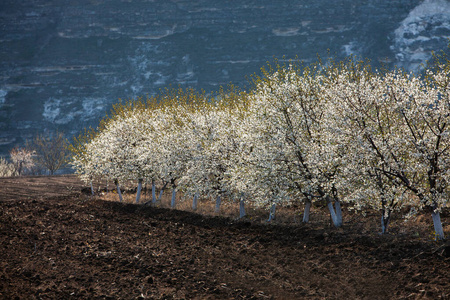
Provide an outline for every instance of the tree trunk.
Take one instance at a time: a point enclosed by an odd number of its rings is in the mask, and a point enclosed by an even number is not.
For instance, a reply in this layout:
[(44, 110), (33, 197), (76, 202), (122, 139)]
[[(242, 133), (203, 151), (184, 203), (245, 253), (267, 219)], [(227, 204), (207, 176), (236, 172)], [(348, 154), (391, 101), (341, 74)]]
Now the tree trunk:
[(152, 182), (152, 204), (155, 205), (156, 203), (156, 187), (153, 179)]
[(245, 207), (245, 203), (243, 199), (241, 199), (240, 202), (240, 218), (244, 218), (242, 217), (246, 216)]
[(20, 161), (17, 168), (17, 172), (20, 177), (22, 174), (22, 169), (23, 163), (24, 162)]
[(215, 209), (215, 213), (219, 213), (220, 212), (221, 198), (219, 194), (216, 199)]
[(120, 187), (118, 181), (114, 182), (116, 183), (116, 186), (119, 197), (120, 202), (123, 202), (123, 199)]
[(302, 222), (304, 223), (308, 223), (309, 222), (310, 210), (312, 204), (310, 200), (307, 200), (305, 204), (304, 213)]
[(161, 199), (164, 191), (168, 183), (167, 181), (166, 184), (165, 182), (161, 190), (160, 191), (159, 196), (157, 201), (160, 202), (161, 202)]
[(390, 219), (390, 211), (388, 212), (388, 216), (385, 216), (384, 210), (382, 213), (381, 220), (381, 224), (382, 234), (386, 234), (387, 232), (388, 227)]
[(442, 225), (439, 211), (435, 208), (437, 207), (436, 206), (432, 207), (432, 216), (435, 232), (436, 240), (444, 240), (445, 238), (443, 229)]
[(198, 193), (195, 193), (193, 198), (193, 202), (192, 207), (193, 211), (196, 211), (198, 207)]
[(92, 181), (90, 181), (91, 195), (94, 196), (94, 190)]
[(270, 222), (275, 219), (276, 205), (276, 203), (273, 203), (270, 209), (268, 222)]
[(143, 179), (139, 179), (138, 181), (138, 185), (136, 197), (136, 202), (138, 205), (140, 198), (142, 189), (142, 185)]
[(174, 186), (172, 190), (171, 208), (175, 208), (176, 204), (176, 187)]
[(327, 205), (329, 209), (331, 218), (332, 221), (334, 226), (338, 228), (342, 225), (339, 223), (332, 201), (330, 200), (328, 196), (326, 196)]

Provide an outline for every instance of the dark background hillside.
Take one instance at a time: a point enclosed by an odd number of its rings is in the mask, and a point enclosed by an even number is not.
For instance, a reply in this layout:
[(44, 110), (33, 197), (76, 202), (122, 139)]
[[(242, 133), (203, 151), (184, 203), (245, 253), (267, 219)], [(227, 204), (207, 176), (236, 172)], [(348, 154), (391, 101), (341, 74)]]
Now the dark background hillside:
[(317, 56), (327, 57), (329, 53), (339, 59), (351, 54), (370, 59), (375, 66), (385, 63), (390, 67), (398, 65), (409, 70), (418, 70), (420, 64), (430, 57), (431, 50), (445, 49), (450, 32), (450, 3), (445, 0), (395, 0), (391, 1), (371, 0), (358, 1), (342, 0), (269, 1), (153, 0), (2, 0), (0, 4), (0, 154), (6, 154), (10, 148), (41, 132), (59, 129), (71, 135), (87, 125), (95, 125), (115, 101), (158, 93), (159, 89), (171, 85), (190, 86), (208, 91), (217, 90), (219, 85), (231, 83), (241, 86), (246, 84), (246, 76), (253, 74), (274, 57), (290, 59), (297, 57), (308, 62), (315, 61)]

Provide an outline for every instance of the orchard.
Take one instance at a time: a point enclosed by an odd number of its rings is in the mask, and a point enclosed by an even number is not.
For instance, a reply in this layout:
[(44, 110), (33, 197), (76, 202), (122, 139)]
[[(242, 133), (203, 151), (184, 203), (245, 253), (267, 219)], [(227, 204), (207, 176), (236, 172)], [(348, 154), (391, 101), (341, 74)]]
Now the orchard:
[(442, 55), (426, 68), (423, 74), (417, 75), (398, 70), (388, 71), (372, 70), (367, 62), (356, 62), (351, 58), (341, 62), (330, 61), (307, 66), (294, 62), (266, 67), (247, 92), (234, 87), (209, 94), (188, 89), (166, 89), (156, 96), (116, 104), (110, 115), (104, 118), (96, 129), (88, 129), (71, 144), (72, 164), (81, 179), (92, 186), (92, 181), (105, 180), (114, 182), (120, 198), (122, 184), (133, 182), (137, 184), (136, 202), (139, 203), (143, 183), (150, 183), (152, 187), (152, 204), (157, 202), (156, 186), (160, 187), (159, 195), (168, 187), (172, 193), (172, 207), (176, 206), (176, 194), (181, 193), (185, 199), (193, 199), (192, 208), (196, 209), (199, 197), (214, 199), (216, 210), (220, 210), (221, 201), (240, 201), (241, 216), (245, 216), (245, 205), (270, 208), (272, 217), (276, 207), (302, 202), (305, 208), (303, 222), (309, 222), (309, 209), (317, 202), (326, 203), (334, 226), (342, 226), (342, 203), (362, 213), (367, 209), (380, 210), (381, 232), (386, 234), (392, 213), (400, 213), (402, 208), (429, 211), (437, 240), (445, 239), (439, 211), (448, 206), (450, 171), (450, 61)]

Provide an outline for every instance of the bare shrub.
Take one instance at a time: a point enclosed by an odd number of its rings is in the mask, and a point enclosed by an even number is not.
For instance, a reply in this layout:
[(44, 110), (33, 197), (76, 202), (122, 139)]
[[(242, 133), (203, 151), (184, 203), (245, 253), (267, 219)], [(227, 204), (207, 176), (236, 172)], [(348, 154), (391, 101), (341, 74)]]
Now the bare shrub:
[(29, 144), (29, 148), (33, 150), (35, 154), (34, 159), (36, 165), (48, 170), (51, 176), (58, 170), (66, 166), (68, 159), (68, 142), (63, 133), (58, 131), (52, 135), (37, 135)]
[(23, 175), (32, 175), (34, 172), (36, 165), (34, 161), (34, 151), (31, 150), (26, 148), (16, 147), (10, 151), (10, 158), (17, 174), (18, 176)]

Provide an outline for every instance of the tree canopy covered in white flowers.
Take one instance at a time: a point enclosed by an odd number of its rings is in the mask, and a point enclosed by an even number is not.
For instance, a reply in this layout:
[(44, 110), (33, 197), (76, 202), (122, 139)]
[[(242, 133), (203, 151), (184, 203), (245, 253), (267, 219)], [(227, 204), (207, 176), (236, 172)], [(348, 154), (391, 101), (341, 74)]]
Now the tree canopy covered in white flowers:
[(368, 63), (352, 61), (319, 63), (307, 66), (294, 62), (264, 69), (260, 77), (256, 77), (252, 88), (245, 93), (233, 87), (212, 94), (200, 93), (190, 89), (167, 89), (157, 96), (115, 105), (110, 116), (104, 118), (97, 129), (90, 129), (75, 139), (71, 147), (73, 156), (72, 163), (80, 177), (88, 183), (95, 179), (104, 178), (115, 181), (120, 195), (120, 183), (134, 181), (138, 183), (137, 203), (143, 180), (153, 184), (153, 203), (155, 200), (155, 183), (172, 188), (174, 207), (176, 191), (181, 191), (185, 197), (209, 197), (216, 200), (216, 210), (220, 209), (220, 200), (228, 199), (271, 208), (297, 202), (304, 202), (303, 222), (309, 222), (309, 207), (319, 200), (328, 206), (333, 223), (337, 228), (342, 225), (341, 203), (360, 210), (367, 208), (380, 210), (382, 232), (386, 233), (392, 212), (406, 206), (430, 211), (437, 239), (444, 239), (444, 234), (439, 215), (440, 210), (448, 205), (450, 172), (450, 61), (444, 56), (428, 67), (423, 75), (408, 74), (401, 71), (372, 71)]

